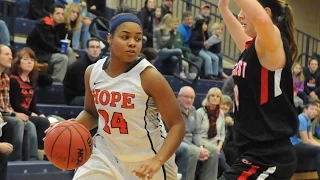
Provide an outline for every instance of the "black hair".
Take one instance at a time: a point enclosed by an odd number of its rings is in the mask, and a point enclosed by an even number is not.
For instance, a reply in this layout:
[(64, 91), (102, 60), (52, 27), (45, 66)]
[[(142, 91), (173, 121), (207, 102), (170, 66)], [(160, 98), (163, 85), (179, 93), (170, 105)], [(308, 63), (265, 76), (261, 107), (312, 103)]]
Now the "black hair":
[(65, 8), (61, 5), (57, 4), (54, 4), (50, 7), (49, 12), (50, 14), (54, 14), (57, 7), (58, 8), (64, 9)]
[(92, 37), (93, 38), (88, 39), (86, 43), (86, 48), (89, 48), (89, 43), (92, 41), (96, 41), (100, 43), (100, 40), (96, 38)]
[(202, 31), (202, 27), (204, 23), (205, 24), (206, 23), (204, 19), (198, 19), (198, 21), (197, 19), (193, 30), (198, 31)]

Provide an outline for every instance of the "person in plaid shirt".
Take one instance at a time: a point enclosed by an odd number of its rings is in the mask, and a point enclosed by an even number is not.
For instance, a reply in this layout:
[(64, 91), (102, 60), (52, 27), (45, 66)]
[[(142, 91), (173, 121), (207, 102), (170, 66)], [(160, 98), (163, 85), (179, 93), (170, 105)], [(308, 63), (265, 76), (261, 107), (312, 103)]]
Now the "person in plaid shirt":
[[(12, 140), (13, 150), (12, 154), (9, 156), (9, 160), (13, 161), (18, 160), (22, 160), (23, 136), (27, 135), (27, 139), (28, 149), (27, 148), (28, 156), (24, 158), (32, 160), (37, 159), (38, 155), (37, 154), (38, 145), (35, 125), (30, 121), (28, 116), (22, 113), (18, 113), (13, 110), (10, 104), (9, 93), (10, 80), (8, 76), (5, 72), (5, 70), (11, 67), (12, 59), (12, 53), (10, 48), (4, 45), (0, 45), (0, 112), (2, 113), (3, 119), (6, 122), (13, 128), (13, 133), (14, 135)], [(27, 134), (24, 134), (25, 131)]]

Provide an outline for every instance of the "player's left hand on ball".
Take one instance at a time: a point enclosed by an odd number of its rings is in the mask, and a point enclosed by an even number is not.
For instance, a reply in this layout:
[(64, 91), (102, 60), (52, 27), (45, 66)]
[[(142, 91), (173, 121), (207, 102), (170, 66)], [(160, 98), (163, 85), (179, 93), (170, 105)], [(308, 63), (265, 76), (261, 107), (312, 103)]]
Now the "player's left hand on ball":
[(158, 172), (162, 165), (160, 161), (154, 158), (150, 160), (145, 162), (138, 168), (132, 171), (137, 177), (143, 179), (143, 180), (148, 179), (152, 179), (153, 175)]

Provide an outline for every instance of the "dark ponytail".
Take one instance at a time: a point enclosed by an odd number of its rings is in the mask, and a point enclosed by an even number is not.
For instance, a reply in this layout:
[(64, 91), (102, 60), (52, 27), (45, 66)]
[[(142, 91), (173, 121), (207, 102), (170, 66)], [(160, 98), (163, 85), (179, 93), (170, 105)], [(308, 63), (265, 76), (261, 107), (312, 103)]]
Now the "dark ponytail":
[(295, 60), (297, 56), (297, 47), (294, 36), (295, 31), (294, 26), (293, 12), (291, 8), (285, 1), (281, 0), (258, 0), (263, 7), (268, 7), (270, 8), (272, 13), (272, 17), (271, 17), (274, 24), (278, 27), (280, 31), (286, 38), (288, 40), (293, 61), (296, 61)]

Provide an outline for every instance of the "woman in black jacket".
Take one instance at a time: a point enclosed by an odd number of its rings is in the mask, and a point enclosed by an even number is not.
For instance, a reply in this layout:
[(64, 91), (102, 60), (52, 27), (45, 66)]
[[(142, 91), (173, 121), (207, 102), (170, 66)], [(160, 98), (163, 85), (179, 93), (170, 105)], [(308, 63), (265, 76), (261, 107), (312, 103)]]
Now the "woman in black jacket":
[(145, 42), (144, 45), (146, 47), (153, 47), (153, 27), (154, 15), (153, 11), (154, 11), (155, 4), (154, 0), (145, 0), (145, 2), (144, 7), (140, 10), (138, 14), (138, 18), (139, 18), (143, 27), (143, 38)]
[(219, 57), (216, 55), (207, 50), (208, 46), (207, 48), (205, 41), (209, 38), (207, 30), (208, 26), (203, 19), (198, 19), (195, 24), (195, 26), (193, 30), (192, 29), (192, 34), (190, 40), (190, 48), (192, 49), (192, 53), (204, 59), (205, 69), (205, 74), (207, 79), (211, 79), (213, 80), (217, 79), (219, 64), (218, 66), (219, 61)]

